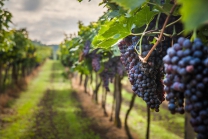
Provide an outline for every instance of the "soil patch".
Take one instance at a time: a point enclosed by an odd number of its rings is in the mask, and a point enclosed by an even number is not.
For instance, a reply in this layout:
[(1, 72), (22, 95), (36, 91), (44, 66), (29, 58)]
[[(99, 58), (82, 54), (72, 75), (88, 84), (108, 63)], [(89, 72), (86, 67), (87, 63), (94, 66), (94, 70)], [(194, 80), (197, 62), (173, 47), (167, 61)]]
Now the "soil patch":
[[(109, 117), (106, 117), (103, 112), (101, 105), (95, 105), (97, 104), (93, 103), (92, 98), (90, 95), (85, 93), (84, 90), (83, 86), (79, 86), (79, 82), (78, 82), (77, 78), (73, 78), (72, 81), (73, 87), (76, 91), (76, 93), (74, 95), (80, 103), (82, 111), (82, 116), (85, 117), (89, 118), (91, 121), (91, 127), (90, 127), (94, 132), (99, 134), (102, 139), (128, 139), (128, 136), (127, 136), (125, 131), (124, 128), (118, 129), (120, 128), (115, 127), (114, 123), (109, 121)], [(133, 138), (135, 139), (139, 138), (135, 135), (133, 135)]]

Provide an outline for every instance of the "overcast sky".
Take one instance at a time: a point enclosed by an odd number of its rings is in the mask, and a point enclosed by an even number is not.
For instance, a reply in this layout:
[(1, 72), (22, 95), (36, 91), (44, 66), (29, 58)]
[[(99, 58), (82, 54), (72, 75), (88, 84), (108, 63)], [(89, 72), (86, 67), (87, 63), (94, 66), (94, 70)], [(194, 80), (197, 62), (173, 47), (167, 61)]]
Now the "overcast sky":
[(15, 25), (15, 28), (19, 29), (25, 27), (29, 32), (29, 36), (32, 40), (36, 39), (46, 44), (59, 44), (64, 38), (64, 33), (68, 34), (73, 33), (77, 34), (78, 28), (77, 22), (80, 20), (86, 25), (93, 21), (97, 21), (99, 17), (103, 15), (103, 12), (107, 10), (101, 6), (97, 5), (103, 0), (93, 0), (89, 3), (88, 0), (84, 0), (80, 3), (76, 0), (17, 0), (10, 0), (6, 2), (5, 7), (7, 9), (14, 15), (12, 20)]

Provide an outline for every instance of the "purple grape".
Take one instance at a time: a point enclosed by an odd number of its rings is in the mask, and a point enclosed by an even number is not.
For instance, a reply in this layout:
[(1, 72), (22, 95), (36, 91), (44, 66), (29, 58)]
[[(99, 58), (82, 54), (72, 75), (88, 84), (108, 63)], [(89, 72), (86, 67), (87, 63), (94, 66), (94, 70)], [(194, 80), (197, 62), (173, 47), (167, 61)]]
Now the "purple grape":
[[(164, 84), (166, 85), (165, 90), (167, 94), (166, 98), (169, 102), (168, 107), (172, 114), (176, 112), (180, 113), (184, 112), (183, 100), (186, 99), (185, 104), (185, 110), (191, 114), (191, 118), (190, 122), (194, 129), (197, 134), (198, 132), (197, 139), (204, 138), (208, 138), (208, 128), (207, 130), (208, 124), (208, 107), (207, 109), (208, 103), (208, 89), (206, 89), (206, 85), (208, 85), (208, 58), (207, 47), (204, 47), (200, 39), (195, 39), (192, 44), (189, 39), (187, 39), (180, 37), (177, 44), (176, 42), (173, 47), (176, 52), (176, 56), (169, 52), (164, 58), (165, 67), (165, 71), (167, 75), (164, 80)], [(165, 60), (169, 57), (172, 57), (171, 60)]]

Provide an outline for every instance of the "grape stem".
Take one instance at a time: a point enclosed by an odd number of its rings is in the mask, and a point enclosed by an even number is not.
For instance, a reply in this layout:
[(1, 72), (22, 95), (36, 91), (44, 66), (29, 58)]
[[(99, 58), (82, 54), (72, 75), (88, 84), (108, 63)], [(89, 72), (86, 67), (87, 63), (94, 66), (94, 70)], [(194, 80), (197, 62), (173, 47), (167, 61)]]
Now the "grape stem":
[(154, 6), (158, 6), (156, 4), (151, 2), (146, 2), (149, 4), (150, 4)]
[[(156, 29), (147, 31), (146, 32), (138, 33), (131, 33), (131, 35), (140, 36), (144, 34), (147, 35), (160, 34), (160, 32), (154, 32), (156, 31), (160, 31), (162, 30), (158, 30), (158, 25), (157, 24), (159, 23), (156, 22)], [(166, 25), (165, 28), (166, 28), (180, 21), (181, 20), (181, 16), (179, 19), (175, 20), (176, 21), (169, 23), (171, 24)], [(163, 33), (163, 35), (170, 37), (172, 36), (169, 34), (168, 34)]]
[(143, 34), (147, 35), (145, 34), (150, 34), (155, 31), (158, 31), (156, 30), (150, 30), (150, 31), (139, 33), (131, 33), (131, 35), (138, 36), (142, 36)]
[(153, 51), (161, 41), (163, 36), (163, 34), (165, 30), (167, 24), (170, 17), (173, 13), (177, 5), (176, 2), (175, 2), (171, 9), (169, 14), (166, 19), (164, 25), (163, 23), (163, 28), (162, 28), (158, 39), (157, 42), (156, 42), (148, 53), (147, 56), (146, 56), (143, 58), (139, 55), (140, 60), (144, 63), (147, 63), (147, 61)]
[(197, 36), (197, 32), (195, 28), (193, 31), (193, 33), (190, 40), (193, 41)]
[(183, 29), (182, 31), (177, 34), (177, 35), (181, 35), (184, 31)]
[(159, 20), (161, 13), (159, 13), (157, 17), (155, 29), (158, 30), (158, 26)]
[[(157, 32), (157, 30), (152, 30), (148, 31), (144, 33), (139, 33), (137, 34), (131, 33), (131, 35), (139, 36), (143, 36), (142, 35), (145, 34), (144, 36), (148, 36), (158, 34), (162, 33), (161, 32)], [(171, 34), (163, 33), (163, 35), (168, 37), (172, 37), (172, 35)]]
[(180, 21), (181, 19), (181, 17), (176, 20), (167, 25), (166, 28)]
[(144, 36), (146, 31), (148, 28), (149, 24), (148, 23), (140, 39), (139, 45), (140, 51), (140, 55), (142, 52), (142, 42), (143, 36)]
[[(142, 46), (141, 45), (143, 37), (146, 33), (147, 27), (148, 29), (149, 24), (148, 23), (144, 31), (141, 35), (141, 37), (135, 45), (134, 48), (138, 55), (140, 55), (142, 52)], [(139, 47), (139, 52), (138, 52), (136, 47), (139, 43), (140, 44)]]
[[(163, 35), (168, 37), (172, 37), (173, 35), (165, 33), (163, 33)], [(151, 32), (154, 34), (160, 34), (162, 32)]]

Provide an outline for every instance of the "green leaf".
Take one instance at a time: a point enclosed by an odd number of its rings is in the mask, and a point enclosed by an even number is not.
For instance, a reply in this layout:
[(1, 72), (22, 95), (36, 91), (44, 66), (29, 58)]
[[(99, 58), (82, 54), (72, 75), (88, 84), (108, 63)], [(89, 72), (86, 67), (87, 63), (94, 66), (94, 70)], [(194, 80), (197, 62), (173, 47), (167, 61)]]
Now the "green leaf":
[(93, 46), (97, 46), (97, 44), (101, 43), (104, 38), (101, 38), (103, 37), (98, 35), (94, 37), (92, 43)]
[(103, 48), (108, 49), (120, 39), (121, 39), (131, 34), (131, 27), (130, 27), (127, 25), (125, 25), (126, 23), (125, 17), (120, 17), (119, 19), (115, 18), (109, 22), (108, 20), (105, 24), (106, 25), (102, 25), (100, 30), (97, 36), (95, 36), (92, 42), (92, 43), (94, 46), (94, 48)]
[(133, 16), (131, 20), (133, 20), (130, 22), (133, 22), (138, 28), (146, 24), (150, 23), (156, 14), (158, 14), (158, 12), (151, 11), (149, 6), (145, 6), (134, 16)]
[(101, 48), (106, 49), (110, 49), (111, 46), (115, 44), (118, 40), (119, 39), (107, 38), (109, 39), (105, 39), (105, 40), (100, 42), (100, 43), (95, 46), (95, 48)]
[(114, 19), (110, 21), (106, 21), (103, 26), (102, 24), (101, 27), (99, 31), (99, 34), (102, 34), (106, 31), (116, 22), (116, 18), (114, 18)]
[[(126, 34), (130, 34), (131, 32), (131, 28), (129, 28), (126, 26), (125, 25), (123, 22), (116, 22), (108, 29), (110, 30), (108, 30), (101, 35), (106, 38), (112, 37), (115, 38), (119, 39), (117, 38), (121, 38), (122, 37), (120, 36), (125, 36)], [(120, 37), (118, 37), (119, 35)]]
[(161, 0), (153, 0), (150, 2), (160, 5), (162, 5)]
[(208, 44), (208, 41), (206, 36), (201, 32), (200, 31), (197, 35), (198, 39), (199, 37), (203, 43), (204, 44)]
[(128, 9), (133, 10), (136, 8), (141, 6), (146, 0), (112, 0), (112, 2), (114, 2), (122, 7), (127, 10), (130, 10)]
[[(169, 15), (171, 8), (172, 10), (173, 4), (167, 3), (166, 2), (163, 6), (157, 5), (156, 4), (154, 8), (160, 11), (161, 12), (167, 14), (165, 15)], [(176, 6), (175, 11), (174, 9), (173, 15), (176, 16), (180, 15), (179, 10), (180, 6)]]
[(114, 10), (112, 11), (111, 11), (107, 14), (108, 18), (112, 18), (120, 16), (119, 10)]
[(208, 25), (207, 25), (205, 26), (204, 26), (198, 30), (199, 32), (200, 33), (205, 36), (207, 37), (208, 35)]
[(69, 52), (74, 52), (78, 50), (79, 48), (79, 46), (77, 46), (75, 47), (70, 49)]
[(111, 47), (112, 53), (113, 51), (113, 56), (120, 56), (121, 55), (118, 45), (113, 45), (115, 46)]
[(208, 11), (208, 7), (207, 0), (178, 0), (178, 3), (182, 5), (181, 9), (180, 10), (182, 17), (182, 22), (184, 23), (185, 29), (186, 32), (191, 31), (195, 29), (208, 22), (208, 17), (207, 15)]
[[(120, 26), (121, 28), (121, 25), (116, 26), (118, 27), (115, 26), (109, 30), (105, 32), (105, 33), (100, 36), (96, 36), (93, 40), (93, 42), (92, 42), (95, 48), (101, 48), (108, 49), (117, 42), (121, 39), (126, 37), (126, 36), (130, 35), (131, 31), (130, 33), (130, 28), (129, 31), (125, 30), (124, 27), (119, 29)], [(112, 32), (110, 31), (111, 29), (112, 31)]]
[(139, 28), (151, 22), (154, 17), (157, 13), (157, 12), (150, 11), (150, 10), (149, 6), (144, 6), (140, 11), (128, 18), (124, 16), (117, 18), (112, 19), (114, 20), (108, 21), (103, 25), (102, 25), (100, 30), (97, 36), (93, 38), (92, 44), (93, 44), (95, 48), (103, 48), (108, 49), (117, 42), (121, 39), (125, 38), (126, 36), (131, 35), (131, 32), (132, 30), (135, 26)]

